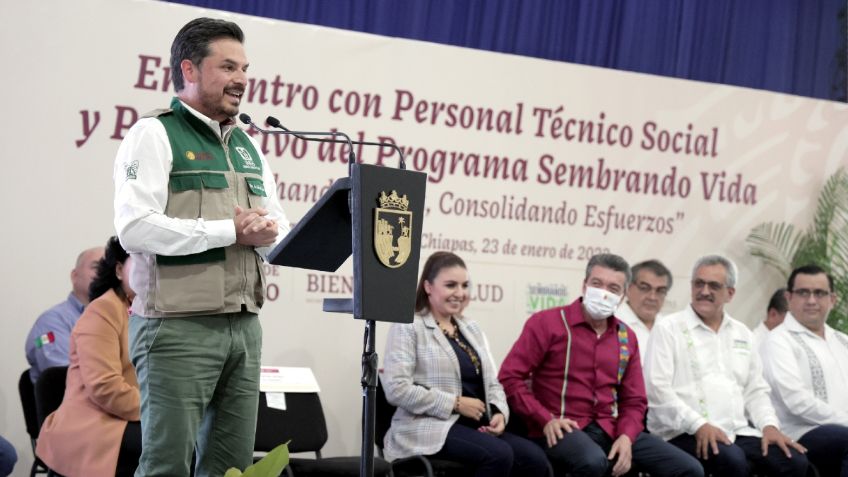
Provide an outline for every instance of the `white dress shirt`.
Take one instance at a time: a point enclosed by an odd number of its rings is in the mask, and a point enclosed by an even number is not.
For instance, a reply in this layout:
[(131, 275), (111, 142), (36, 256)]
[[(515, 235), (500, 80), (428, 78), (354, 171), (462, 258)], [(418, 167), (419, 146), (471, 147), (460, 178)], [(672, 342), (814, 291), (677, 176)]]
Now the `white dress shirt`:
[(824, 339), (807, 329), (788, 312), (782, 325), (775, 328), (762, 348), (765, 378), (772, 388), (771, 396), (775, 409), (787, 435), (796, 440), (818, 425), (833, 424), (848, 426), (848, 336), (826, 325)]
[[(647, 423), (649, 431), (667, 440), (684, 433), (693, 435), (703, 424), (708, 423), (721, 429), (731, 441), (735, 441), (737, 435), (761, 436), (761, 430), (768, 425), (778, 426), (778, 420), (769, 398), (769, 388), (762, 376), (762, 366), (759, 355), (752, 347), (752, 334), (747, 326), (725, 313), (718, 331), (714, 331), (702, 322), (690, 305), (682, 311), (668, 316), (654, 327), (645, 367), (649, 408)], [(749, 417), (756, 427), (749, 426)]]
[[(615, 316), (628, 325), (636, 333), (640, 354), (640, 361), (643, 367), (644, 367), (651, 331), (643, 321), (641, 321), (626, 301), (625, 299), (615, 312)], [(657, 315), (654, 324), (658, 323), (663, 316)]]
[(764, 322), (760, 322), (753, 330), (753, 338), (754, 348), (758, 353), (762, 353), (762, 346), (768, 337), (770, 330), (766, 327)]
[[(114, 165), (115, 198), (114, 203), (115, 213), (114, 224), (124, 248), (129, 252), (139, 252), (174, 256), (198, 253), (215, 248), (228, 246), (236, 243), (236, 232), (233, 220), (180, 219), (166, 216), (164, 212), (167, 204), (169, 177), (173, 160), (171, 146), (165, 128), (157, 118), (141, 118), (130, 130), (120, 145)], [(276, 194), (277, 188), (273, 174), (258, 144), (250, 138), (263, 163), (263, 186), (269, 194), (263, 200), (263, 206), (268, 212), (267, 217), (277, 222), (279, 231), (275, 245), (266, 247), (254, 247), (263, 258), (285, 237), (290, 227)], [(221, 126), (220, 122), (210, 119), (182, 102), (187, 110), (206, 124), (220, 139), (236, 125)], [(134, 177), (128, 180), (128, 168), (132, 168)]]

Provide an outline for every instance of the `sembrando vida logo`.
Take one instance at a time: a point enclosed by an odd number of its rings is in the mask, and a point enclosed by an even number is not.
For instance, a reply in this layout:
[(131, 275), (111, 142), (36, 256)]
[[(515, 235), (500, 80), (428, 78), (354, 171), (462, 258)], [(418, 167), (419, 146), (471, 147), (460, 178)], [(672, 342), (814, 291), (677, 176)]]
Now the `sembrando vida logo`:
[(562, 284), (551, 283), (545, 284), (539, 283), (527, 284), (527, 289), (526, 312), (531, 313), (550, 308), (567, 305), (568, 303), (568, 288)]

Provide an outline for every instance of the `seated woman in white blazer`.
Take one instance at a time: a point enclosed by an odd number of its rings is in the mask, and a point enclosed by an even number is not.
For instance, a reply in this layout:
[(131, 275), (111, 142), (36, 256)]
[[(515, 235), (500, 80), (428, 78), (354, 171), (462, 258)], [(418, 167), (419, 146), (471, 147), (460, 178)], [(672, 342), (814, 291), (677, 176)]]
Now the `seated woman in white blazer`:
[(385, 439), (384, 453), (390, 460), (417, 455), (428, 455), (462, 463), (477, 470), (475, 476), (546, 476), (548, 471), (547, 459), (541, 448), (526, 439), (504, 432), (508, 416), (508, 409), (503, 389), (497, 380), (497, 373), (485, 336), (477, 323), (462, 316), (468, 301), (468, 275), (464, 260), (451, 252), (437, 252), (429, 257), (423, 268), (417, 291), (415, 320), (409, 324), (393, 324), (389, 331), (386, 345), (383, 378), (387, 401), (398, 407)]

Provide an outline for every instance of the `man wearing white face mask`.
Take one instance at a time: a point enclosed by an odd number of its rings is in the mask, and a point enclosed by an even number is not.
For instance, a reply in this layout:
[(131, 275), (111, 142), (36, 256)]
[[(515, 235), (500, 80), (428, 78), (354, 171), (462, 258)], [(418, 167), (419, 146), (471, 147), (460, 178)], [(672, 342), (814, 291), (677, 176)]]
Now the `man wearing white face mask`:
[(528, 428), (528, 435), (545, 449), (557, 475), (585, 476), (622, 475), (633, 469), (656, 477), (671, 476), (704, 476), (701, 467), (695, 459), (658, 438), (642, 432), (647, 403), (636, 334), (614, 315), (631, 276), (627, 261), (617, 255), (601, 254), (591, 258), (587, 266), (581, 297), (569, 305), (538, 312), (528, 319), (520, 336), (505, 359), (499, 375), (511, 411), (522, 419)]

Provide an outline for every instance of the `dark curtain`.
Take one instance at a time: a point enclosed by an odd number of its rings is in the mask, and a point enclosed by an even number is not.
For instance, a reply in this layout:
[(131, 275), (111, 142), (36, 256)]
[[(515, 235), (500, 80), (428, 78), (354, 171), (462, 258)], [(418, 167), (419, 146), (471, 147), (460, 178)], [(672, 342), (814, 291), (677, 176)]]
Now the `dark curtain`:
[(174, 2), (259, 16), (378, 34), (610, 68), (762, 89), (831, 100), (846, 101), (846, 0), (307, 0), (169, 0)]

